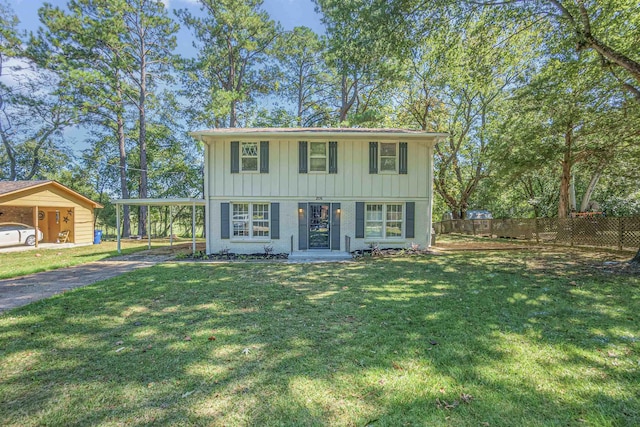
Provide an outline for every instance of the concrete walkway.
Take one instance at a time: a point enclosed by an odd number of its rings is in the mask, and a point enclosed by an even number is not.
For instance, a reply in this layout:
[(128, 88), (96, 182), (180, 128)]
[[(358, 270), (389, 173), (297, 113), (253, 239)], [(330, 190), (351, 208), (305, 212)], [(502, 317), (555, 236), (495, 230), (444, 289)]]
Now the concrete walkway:
[(139, 252), (134, 254), (111, 258), (86, 264), (49, 271), (15, 278), (0, 280), (0, 312), (27, 304), (72, 289), (88, 285), (104, 280), (141, 268), (149, 267), (170, 260), (174, 255), (162, 254), (152, 254)]

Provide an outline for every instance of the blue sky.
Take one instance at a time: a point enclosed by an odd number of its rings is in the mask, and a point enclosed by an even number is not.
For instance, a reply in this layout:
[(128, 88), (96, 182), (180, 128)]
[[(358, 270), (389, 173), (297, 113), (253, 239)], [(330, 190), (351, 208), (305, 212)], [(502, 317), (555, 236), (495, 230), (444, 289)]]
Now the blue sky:
[[(290, 30), (294, 27), (303, 25), (311, 28), (318, 33), (324, 33), (323, 26), (320, 21), (320, 16), (315, 12), (313, 0), (264, 0), (263, 7), (273, 19), (280, 22), (285, 30)], [(29, 31), (35, 31), (39, 25), (37, 10), (46, 2), (43, 0), (7, 0), (21, 21), (20, 28)], [(174, 18), (173, 10), (186, 8), (195, 13), (199, 12), (198, 0), (162, 0), (170, 11), (170, 15)], [(182, 29), (178, 35), (178, 49), (183, 54), (192, 49), (191, 35), (187, 29)], [(67, 0), (47, 0), (51, 5), (63, 7), (67, 4)]]

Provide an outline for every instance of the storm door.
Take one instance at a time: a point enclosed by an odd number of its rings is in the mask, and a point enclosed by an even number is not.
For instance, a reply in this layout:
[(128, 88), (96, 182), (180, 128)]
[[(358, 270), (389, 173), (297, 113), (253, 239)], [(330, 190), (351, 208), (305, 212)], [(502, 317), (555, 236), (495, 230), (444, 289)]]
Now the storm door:
[(310, 203), (309, 206), (309, 249), (330, 249), (330, 204)]

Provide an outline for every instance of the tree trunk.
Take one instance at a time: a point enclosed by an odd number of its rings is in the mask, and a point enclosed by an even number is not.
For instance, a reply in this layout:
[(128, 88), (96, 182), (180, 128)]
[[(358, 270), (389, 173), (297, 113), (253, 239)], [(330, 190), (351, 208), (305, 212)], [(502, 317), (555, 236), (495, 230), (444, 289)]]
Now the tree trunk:
[(237, 101), (232, 101), (230, 106), (229, 125), (230, 128), (234, 128), (237, 127)]
[(565, 135), (565, 150), (562, 165), (562, 170), (560, 188), (560, 194), (558, 208), (558, 218), (566, 218), (569, 213), (569, 190), (571, 178), (571, 169), (572, 131), (569, 129)]
[[(121, 194), (123, 199), (128, 199), (129, 195), (127, 182), (126, 165), (127, 160), (126, 157), (126, 147), (125, 145), (126, 141), (124, 127), (124, 120), (120, 111), (118, 112), (116, 117), (117, 135), (119, 146), (119, 152), (120, 178)], [(123, 216), (122, 237), (129, 237), (131, 233), (130, 222), (130, 209), (128, 205), (123, 205)], [(120, 101), (122, 98), (121, 89), (118, 87), (117, 91)]]
[(302, 117), (303, 113), (304, 95), (303, 84), (304, 86), (304, 71), (301, 65), (298, 72), (298, 79), (297, 110), (297, 123), (298, 127), (302, 127), (302, 122), (303, 124)]
[(640, 265), (640, 248), (632, 260), (630, 261), (631, 263)]
[(580, 209), (581, 212), (586, 212), (593, 193), (601, 175), (601, 171), (597, 170), (593, 175), (588, 186), (586, 191), (583, 197)]

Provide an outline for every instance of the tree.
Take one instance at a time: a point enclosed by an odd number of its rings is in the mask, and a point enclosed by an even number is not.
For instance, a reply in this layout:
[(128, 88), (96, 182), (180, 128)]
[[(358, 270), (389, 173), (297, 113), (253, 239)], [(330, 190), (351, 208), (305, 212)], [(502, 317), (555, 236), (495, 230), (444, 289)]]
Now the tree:
[(28, 180), (41, 177), (48, 168), (54, 168), (66, 162), (66, 154), (62, 142), (62, 131), (76, 122), (72, 111), (56, 92), (59, 82), (55, 77), (35, 68), (25, 55), (20, 34), (17, 29), (18, 20), (8, 5), (0, 2), (0, 80), (0, 141), (3, 149), (0, 153), (0, 179), (14, 180), (23, 179)]
[[(175, 35), (179, 28), (167, 15), (164, 3), (159, 0), (129, 0), (123, 10), (123, 20), (125, 27), (120, 39), (124, 42), (124, 47), (126, 70), (130, 80), (137, 89), (137, 98), (132, 102), (136, 105), (138, 112), (138, 142), (140, 175), (138, 196), (143, 199), (148, 197), (147, 127), (147, 100), (151, 95), (150, 90), (157, 82), (167, 78), (167, 68), (172, 64), (172, 52), (176, 45)], [(139, 233), (147, 229), (146, 218), (146, 206), (140, 206), (140, 213), (138, 217), (138, 227)]]
[(240, 113), (258, 94), (271, 92), (273, 78), (267, 65), (269, 57), (268, 52), (281, 30), (261, 8), (262, 0), (200, 0), (201, 10), (206, 16), (198, 17), (185, 10), (180, 10), (176, 12), (181, 21), (193, 31), (196, 40), (193, 45), (199, 50), (195, 60), (184, 60), (186, 80), (186, 94), (193, 106), (192, 114), (193, 120), (206, 126), (225, 127), (237, 127), (240, 123)]
[[(633, 135), (633, 130), (625, 125), (625, 120), (619, 109), (619, 102), (623, 102), (616, 91), (601, 80), (608, 78), (598, 69), (592, 68), (586, 73), (578, 61), (564, 58), (549, 60), (527, 86), (522, 88), (512, 109), (513, 117), (512, 127), (506, 133), (501, 150), (501, 162), (514, 171), (531, 171), (548, 164), (558, 165), (559, 187), (558, 218), (566, 218), (571, 210), (569, 188), (576, 165), (583, 165), (584, 171), (593, 177), (601, 174), (616, 149)], [(590, 199), (589, 193), (593, 191), (588, 185), (585, 192), (586, 200)], [(591, 186), (595, 185), (595, 180), (591, 179)]]
[[(171, 60), (170, 52), (175, 45), (175, 34), (177, 27), (168, 17), (163, 3), (155, 0), (138, 0), (134, 2), (121, 0), (70, 0), (67, 6), (68, 11), (46, 5), (38, 12), (45, 27), (31, 43), (30, 54), (40, 64), (56, 72), (61, 78), (64, 84), (66, 99), (71, 102), (87, 124), (109, 129), (118, 143), (120, 176), (120, 191), (123, 199), (129, 198), (130, 192), (128, 180), (127, 139), (128, 129), (138, 128), (139, 180), (138, 195), (142, 198), (147, 197), (147, 142), (146, 138), (147, 102), (158, 82), (166, 77), (166, 68)], [(124, 206), (123, 235), (128, 236), (130, 232), (129, 207)], [(128, 123), (127, 113), (133, 106), (137, 112), (137, 126)], [(139, 220), (138, 232), (144, 231), (146, 218), (143, 207)]]
[[(640, 6), (636, 0), (617, 0), (605, 2), (589, 2), (581, 0), (555, 0), (531, 1), (524, 0), (506, 1), (479, 1), (471, 0), (471, 4), (502, 8), (548, 20), (552, 23), (551, 29), (559, 38), (569, 38), (577, 52), (589, 50), (595, 52), (599, 58), (601, 65), (611, 73), (622, 87), (640, 101), (640, 58), (638, 50), (637, 28), (640, 24)], [(588, 59), (584, 64), (589, 67)], [(617, 31), (610, 31), (613, 27)]]
[[(40, 19), (44, 26), (30, 42), (30, 57), (42, 66), (55, 72), (62, 79), (66, 99), (75, 107), (85, 124), (109, 130), (117, 143), (119, 159), (120, 193), (122, 198), (127, 199), (130, 193), (127, 174), (127, 149), (125, 117), (129, 100), (135, 96), (135, 92), (126, 78), (125, 47), (119, 36), (124, 30), (121, 9), (105, 7), (112, 3), (89, 0), (72, 1), (68, 2), (68, 11), (49, 5), (43, 6), (39, 11)], [(129, 236), (130, 232), (129, 206), (124, 206), (122, 236)]]
[(390, 96), (391, 89), (400, 81), (402, 74), (401, 60), (407, 41), (403, 34), (397, 31), (398, 21), (402, 21), (405, 10), (404, 2), (389, 2), (385, 0), (315, 0), (318, 10), (323, 13), (322, 20), (326, 27), (327, 35), (327, 48), (325, 59), (333, 75), (330, 94), (333, 100), (336, 111), (335, 121), (341, 126), (352, 126), (366, 124), (375, 124), (383, 120), (380, 110)]
[(277, 39), (274, 54), (278, 62), (280, 83), (278, 92), (285, 100), (294, 105), (294, 114), (296, 125), (300, 127), (308, 127), (325, 125), (330, 119), (326, 98), (326, 82), (329, 78), (328, 74), (324, 69), (326, 65), (323, 58), (324, 46), (320, 37), (307, 27), (296, 27), (289, 33), (284, 33)]
[(434, 191), (445, 201), (454, 218), (464, 219), (472, 199), (480, 184), (491, 176), (492, 166), (491, 150), (501, 137), (500, 126), (510, 92), (528, 66), (521, 58), (531, 56), (530, 35), (527, 31), (517, 27), (506, 28), (506, 32), (512, 39), (510, 45), (504, 45), (505, 29), (499, 24), (495, 24), (496, 18), (492, 13), (480, 12), (459, 20), (451, 20), (439, 27), (437, 32), (430, 32), (423, 40), (423, 45), (430, 47), (415, 48), (414, 52), (419, 55), (413, 59), (411, 79), (415, 88), (408, 91), (408, 96), (403, 104), (420, 128), (448, 132), (448, 140), (437, 145), (435, 151)]

